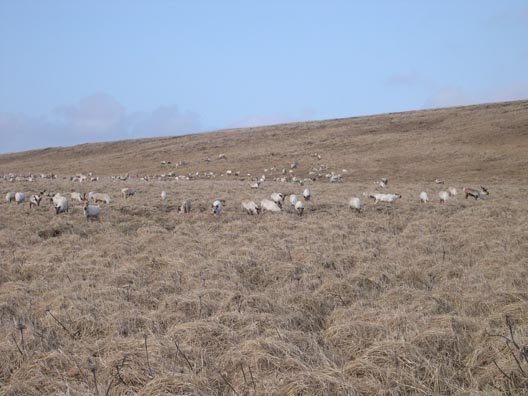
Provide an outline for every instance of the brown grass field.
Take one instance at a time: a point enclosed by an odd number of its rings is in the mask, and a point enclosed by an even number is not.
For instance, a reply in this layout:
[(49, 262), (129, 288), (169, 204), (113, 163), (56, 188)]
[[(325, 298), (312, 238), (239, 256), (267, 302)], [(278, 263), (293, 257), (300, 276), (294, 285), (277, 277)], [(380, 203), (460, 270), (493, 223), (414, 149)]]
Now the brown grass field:
[[(528, 395), (528, 101), (513, 102), (226, 131), (177, 137), (93, 144), (0, 155), (0, 173), (57, 173), (59, 179), (28, 182), (1, 181), (0, 226), (0, 395)], [(324, 179), (305, 182), (314, 195), (301, 218), (288, 207), (283, 213), (249, 216), (241, 209), (240, 200), (268, 198), (274, 190), (302, 194), (303, 186), (270, 181), (295, 160), (300, 163), (293, 174), (302, 178), (321, 163), (345, 178), (342, 184), (330, 184)], [(68, 213), (56, 215), (48, 199), (37, 209), (4, 201), (7, 191), (37, 192), (42, 189), (64, 193), (93, 190), (110, 193), (114, 201), (102, 207), (101, 222), (85, 222), (79, 201)], [(365, 201), (364, 211), (357, 215), (347, 207), (349, 197), (375, 191), (374, 181), (388, 176), (387, 192), (398, 192), (404, 197), (393, 205)], [(212, 171), (220, 176), (184, 181), (140, 181), (137, 176), (173, 172), (179, 174)], [(464, 199), (461, 187), (487, 185), (491, 195), (483, 200)], [(70, 183), (69, 175), (90, 172), (103, 177), (98, 183)], [(443, 205), (438, 204), (437, 192), (450, 186), (456, 187), (460, 194)], [(273, 167), (260, 189), (251, 191), (249, 174), (259, 176)], [(227, 200), (223, 214), (214, 218), (209, 206), (216, 197)], [(186, 197), (194, 202), (191, 214), (178, 214), (177, 207)], [(137, 195), (125, 200), (119, 193), (122, 187), (138, 187)], [(421, 205), (417, 194), (426, 190), (433, 202)], [(130, 173), (129, 181), (113, 181), (107, 176)], [(241, 177), (219, 175), (228, 169), (241, 172)], [(170, 193), (167, 201), (159, 199), (162, 189)], [(160, 167), (161, 159), (173, 162), (167, 167)], [(445, 179), (445, 185), (434, 184), (435, 178)]]

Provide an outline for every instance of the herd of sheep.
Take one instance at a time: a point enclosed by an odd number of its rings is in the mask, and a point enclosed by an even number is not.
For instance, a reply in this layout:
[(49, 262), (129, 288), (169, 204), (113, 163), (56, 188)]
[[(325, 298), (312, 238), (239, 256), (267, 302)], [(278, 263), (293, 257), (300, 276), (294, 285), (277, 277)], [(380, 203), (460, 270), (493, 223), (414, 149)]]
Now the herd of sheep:
[[(284, 210), (284, 203), (286, 196), (294, 212), (301, 216), (303, 215), (306, 201), (310, 201), (312, 196), (310, 189), (305, 188), (302, 194), (302, 198), (292, 193), (275, 192), (271, 194), (270, 199), (263, 199), (258, 202), (251, 200), (245, 200), (241, 202), (243, 210), (250, 215), (257, 215), (263, 212), (280, 212)], [(101, 209), (99, 203), (109, 204), (112, 200), (108, 193), (89, 192), (88, 194), (76, 192), (70, 192), (69, 200), (80, 201), (83, 205), (83, 212), (86, 220), (99, 220)], [(38, 207), (45, 196), (53, 205), (56, 214), (68, 212), (70, 207), (68, 197), (61, 194), (43, 191), (29, 196), (29, 208)], [(363, 197), (373, 199), (375, 204), (382, 202), (392, 204), (403, 197), (396, 193), (377, 193), (363, 193)], [(477, 200), (489, 194), (489, 190), (481, 185), (481, 189), (467, 188), (462, 188), (466, 199), (472, 197)], [(438, 193), (439, 201), (442, 204), (458, 194), (456, 188), (451, 187)], [(22, 192), (8, 192), (5, 197), (7, 202), (23, 203), (26, 199), (26, 194)], [(359, 213), (363, 207), (363, 203), (360, 197), (351, 197), (348, 203), (350, 209)], [(211, 205), (213, 214), (217, 216), (221, 214), (225, 204), (225, 200), (217, 199)], [(121, 195), (124, 200), (137, 194), (137, 189), (125, 187), (121, 189)], [(177, 208), (180, 213), (191, 213), (192, 203), (187, 199)], [(422, 203), (430, 202), (427, 192), (423, 191), (417, 196)], [(385, 188), (388, 184), (388, 178), (383, 178), (374, 184), (379, 188)], [(258, 189), (263, 180), (250, 184), (251, 189)], [(161, 199), (165, 201), (168, 197), (167, 191), (161, 191)], [(443, 181), (436, 179), (436, 184), (443, 184)]]

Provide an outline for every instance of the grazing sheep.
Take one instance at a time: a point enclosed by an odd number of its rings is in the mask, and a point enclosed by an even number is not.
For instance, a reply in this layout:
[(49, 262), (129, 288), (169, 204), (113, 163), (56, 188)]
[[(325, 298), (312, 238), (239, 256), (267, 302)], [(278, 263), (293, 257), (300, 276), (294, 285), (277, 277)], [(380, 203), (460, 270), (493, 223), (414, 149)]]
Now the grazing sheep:
[(86, 195), (85, 193), (73, 192), (70, 195), (72, 200), (77, 200), (80, 202), (82, 202), (86, 200)]
[(263, 211), (278, 212), (279, 212), (281, 211), (281, 207), (275, 202), (271, 200), (266, 199), (262, 199), (264, 200), (261, 200), (261, 205), (260, 205)]
[(297, 201), (295, 205), (295, 209), (298, 215), (301, 216), (302, 216), (305, 207), (302, 201)]
[(86, 201), (83, 208), (83, 211), (87, 221), (91, 220), (95, 220), (100, 221), (99, 217), (100, 211), (100, 207), (97, 205), (90, 205), (88, 201)]
[(455, 196), (457, 195), (457, 191), (456, 188), (452, 187), (449, 187), (448, 190), (449, 194), (454, 197)]
[(13, 192), (8, 192), (6, 195), (6, 201), (11, 202), (15, 200), (15, 194), (17, 193)]
[(349, 205), (351, 209), (357, 211), (355, 212), (360, 213), (362, 209), (362, 202), (360, 198), (356, 197), (352, 197), (349, 202)]
[(296, 195), (292, 194), (289, 197), (290, 204), (294, 207), (295, 207), (295, 204), (299, 201)]
[(95, 203), (103, 202), (107, 204), (109, 204), (111, 201), (109, 194), (103, 193), (94, 193), (91, 199), (95, 201)]
[(63, 197), (58, 197), (54, 202), (56, 212), (57, 216), (59, 213), (69, 212), (69, 204), (67, 198)]
[(476, 201), (477, 200), (484, 197), (489, 195), (489, 193), (488, 189), (482, 186), (480, 190), (469, 188), (464, 187), (463, 190), (465, 194), (466, 199), (470, 196), (474, 197)]
[(422, 191), (419, 195), (419, 198), (422, 203), (427, 203), (429, 200), (428, 194), (426, 192)]
[(307, 188), (306, 188), (303, 193), (303, 198), (304, 196), (305, 200), (309, 201), (311, 198), (311, 193), (309, 189)]
[(283, 193), (272, 193), (271, 196), (272, 201), (276, 203), (279, 207), (280, 208), (282, 208), (282, 204), (284, 200), (285, 196)]
[(17, 204), (19, 204), (25, 201), (25, 193), (21, 192), (17, 192), (15, 195), (15, 200)]
[(33, 206), (40, 206), (40, 203), (42, 199), (42, 193), (38, 194), (35, 194), (30, 197), (29, 206), (31, 209), (32, 207)]
[(123, 197), (125, 199), (136, 194), (137, 190), (135, 189), (128, 188), (124, 188), (120, 190)]
[(441, 204), (445, 204), (445, 202), (449, 199), (450, 195), (448, 191), (440, 191), (438, 195), (439, 195), (440, 201)]
[(161, 198), (162, 200), (166, 200), (167, 198), (167, 193), (166, 191), (162, 191), (161, 194)]
[(260, 213), (261, 209), (261, 207), (253, 201), (247, 200), (243, 200), (242, 203), (242, 207), (246, 210), (247, 214), (252, 215), (257, 215)]
[[(183, 213), (190, 213), (192, 208), (191, 201), (189, 200), (184, 200), (179, 208), (178, 207), (178, 212)], [(220, 210), (221, 212), (221, 209)]]
[(220, 215), (223, 209), (223, 204), (221, 200), (215, 200), (212, 205), (213, 211), (213, 213), (216, 217), (216, 215)]
[(375, 204), (376, 204), (381, 201), (381, 202), (394, 203), (394, 202), (403, 197), (399, 194), (384, 194), (378, 193), (376, 194), (372, 194), (368, 197), (375, 199)]

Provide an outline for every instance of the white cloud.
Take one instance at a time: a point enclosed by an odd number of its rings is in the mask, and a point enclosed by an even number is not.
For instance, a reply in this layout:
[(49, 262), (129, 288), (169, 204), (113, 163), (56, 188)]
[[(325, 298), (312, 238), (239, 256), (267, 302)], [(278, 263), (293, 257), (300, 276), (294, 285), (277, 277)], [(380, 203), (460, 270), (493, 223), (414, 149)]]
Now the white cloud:
[(0, 153), (4, 153), (45, 147), (66, 146), (89, 142), (114, 140), (152, 136), (171, 135), (201, 131), (200, 116), (191, 112), (180, 112), (177, 106), (168, 106), (160, 107), (152, 112), (128, 114), (124, 106), (111, 96), (103, 93), (99, 93), (82, 98), (78, 103), (63, 105), (55, 109), (52, 114), (40, 117), (33, 117), (23, 114), (0, 112)]
[(137, 113), (131, 116), (130, 121), (132, 124), (131, 136), (156, 136), (175, 135), (181, 133), (189, 133), (201, 131), (201, 123), (198, 114), (190, 112), (181, 113), (177, 106), (162, 106), (153, 111), (152, 113), (146, 114)]
[(446, 87), (439, 90), (427, 98), (424, 104), (423, 108), (439, 108), (446, 107), (467, 105), (472, 104), (477, 102), (460, 89), (456, 88)]

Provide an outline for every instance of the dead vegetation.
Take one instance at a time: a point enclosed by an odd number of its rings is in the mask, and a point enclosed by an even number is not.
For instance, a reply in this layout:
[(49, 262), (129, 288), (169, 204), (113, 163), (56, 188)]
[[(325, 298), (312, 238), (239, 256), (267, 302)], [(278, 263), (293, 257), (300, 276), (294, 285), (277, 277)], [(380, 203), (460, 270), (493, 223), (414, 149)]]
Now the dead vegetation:
[[(460, 122), (456, 131), (445, 129), (445, 134), (468, 142), (462, 149), (469, 157), (458, 156), (440, 176), (459, 190), (471, 176), (487, 182), (491, 197), (478, 201), (455, 198), (444, 205), (419, 203), (418, 195), (423, 189), (435, 196), (443, 187), (421, 177), (434, 169), (411, 171), (413, 164), (393, 169), (388, 176), (403, 198), (392, 207), (367, 201), (359, 216), (348, 208), (348, 199), (372, 188), (372, 180), (345, 177), (345, 184), (311, 183), (312, 198), (301, 218), (288, 209), (285, 213), (248, 216), (240, 206), (240, 199), (262, 199), (285, 185), (266, 181), (258, 191), (250, 190), (247, 181), (198, 180), (185, 183), (127, 181), (139, 193), (127, 200), (119, 197), (123, 182), (99, 181), (96, 189), (112, 193), (112, 203), (102, 205), (101, 222), (85, 222), (80, 203), (73, 203), (71, 213), (56, 215), (48, 202), (30, 210), (28, 205), (0, 204), (0, 395), (82, 394), (109, 395), (417, 395), (517, 395), (528, 394), (528, 292), (528, 240), (526, 186), (519, 182), (520, 148), (526, 148), (528, 111), (524, 102), (482, 109), (466, 120), (486, 119), (488, 109), (502, 129), (511, 124), (517, 146), (488, 176), (489, 165), (474, 165), (483, 157), (506, 150), (504, 145), (514, 139), (511, 135), (479, 141), (471, 123)], [(380, 116), (378, 125), (375, 118), (329, 121), (343, 129), (322, 142), (315, 124), (283, 126), (286, 136), (295, 128), (304, 128), (312, 143), (306, 155), (349, 143), (346, 131), (367, 123), (372, 130), (356, 134), (366, 146), (356, 146), (365, 153), (352, 161), (365, 164), (390, 148), (377, 146), (379, 138), (401, 140), (401, 146), (391, 148), (393, 157), (406, 155), (410, 164), (420, 163), (427, 142), (409, 145), (406, 136), (423, 128), (423, 139), (441, 139), (427, 135), (429, 130), (463, 115), (466, 110), (430, 112)], [(253, 132), (236, 132), (181, 139), (229, 139), (217, 152), (226, 154), (220, 163), (246, 163), (235, 143), (239, 137)], [(60, 179), (16, 184), (16, 190), (31, 192), (52, 185), (48, 190), (68, 192), (80, 184)], [(273, 143), (257, 149), (283, 156), (286, 164), (298, 158)], [(112, 150), (126, 150), (114, 144), (91, 146), (92, 154), (104, 160)], [(215, 218), (207, 208), (218, 197), (227, 199), (223, 214)], [(188, 197), (196, 197), (190, 214), (178, 214), (177, 206)], [(0, 157), (2, 171), (19, 166), (16, 155)], [(254, 167), (273, 167), (275, 159), (265, 158)], [(446, 140), (441, 150), (455, 152), (459, 146)], [(339, 149), (331, 161), (348, 161)], [(289, 185), (285, 188), (302, 196), (302, 187)], [(166, 202), (159, 199), (161, 190), (170, 192)], [(218, 158), (200, 149), (199, 157)], [(169, 147), (162, 157), (174, 161)], [(14, 184), (3, 182), (2, 190), (11, 190)], [(117, 167), (112, 173), (127, 173)]]

